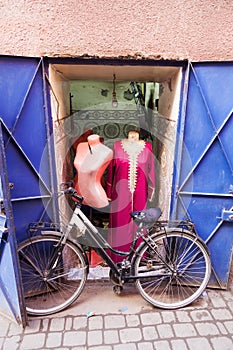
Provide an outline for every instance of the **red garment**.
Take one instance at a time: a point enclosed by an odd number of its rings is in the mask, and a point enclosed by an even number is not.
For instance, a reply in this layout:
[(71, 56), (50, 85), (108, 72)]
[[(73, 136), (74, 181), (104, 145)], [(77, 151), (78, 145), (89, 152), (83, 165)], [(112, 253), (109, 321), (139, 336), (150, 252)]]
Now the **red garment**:
[[(128, 251), (137, 227), (133, 222), (130, 216), (130, 212), (145, 209), (147, 205), (147, 200), (152, 200), (153, 198), (155, 187), (155, 172), (154, 157), (151, 144), (145, 141), (140, 141), (137, 143), (131, 144), (131, 150), (126, 148), (128, 139), (119, 141), (116, 141), (113, 147), (113, 158), (109, 166), (107, 180), (107, 185), (106, 192), (109, 199), (111, 199), (111, 206), (108, 241), (117, 250)], [(114, 254), (111, 255), (114, 261), (117, 262), (121, 261), (124, 257), (118, 257)], [(139, 145), (138, 150), (135, 146)]]

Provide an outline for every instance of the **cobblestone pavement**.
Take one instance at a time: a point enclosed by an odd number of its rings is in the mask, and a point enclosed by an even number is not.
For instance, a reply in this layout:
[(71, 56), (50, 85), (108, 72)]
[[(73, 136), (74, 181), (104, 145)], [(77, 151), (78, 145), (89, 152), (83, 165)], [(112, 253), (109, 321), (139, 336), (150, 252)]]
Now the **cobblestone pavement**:
[(179, 310), (162, 310), (154, 308), (141, 298), (135, 289), (134, 285), (125, 288), (124, 295), (120, 297), (113, 294), (110, 283), (100, 281), (89, 285), (77, 304), (58, 314), (49, 317), (29, 318), (28, 325), (24, 330), (15, 323), (1, 316), (0, 321), (0, 350), (33, 350), (37, 349), (76, 350), (181, 350), (233, 350), (233, 291), (209, 290), (192, 305)]

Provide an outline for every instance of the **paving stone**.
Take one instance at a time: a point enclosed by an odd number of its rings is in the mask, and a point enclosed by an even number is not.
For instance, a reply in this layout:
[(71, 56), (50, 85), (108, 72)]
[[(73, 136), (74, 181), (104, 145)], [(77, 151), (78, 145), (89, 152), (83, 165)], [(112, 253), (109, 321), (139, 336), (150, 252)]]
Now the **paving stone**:
[(153, 343), (145, 342), (141, 343), (139, 343), (138, 346), (138, 350), (154, 350)]
[(104, 343), (107, 344), (115, 344), (119, 343), (119, 335), (117, 330), (108, 330), (104, 331)]
[(62, 342), (62, 333), (60, 332), (53, 332), (55, 333), (50, 333), (47, 335), (46, 344), (46, 348), (57, 348), (61, 346)]
[(225, 308), (220, 308), (222, 309), (215, 309), (211, 310), (212, 316), (213, 314), (214, 319), (219, 320), (228, 320), (232, 319), (232, 316), (229, 310)]
[(73, 321), (73, 329), (76, 330), (82, 329), (87, 327), (87, 317), (82, 317), (82, 316), (80, 317), (75, 317)]
[(143, 338), (142, 337), (141, 329), (137, 328), (126, 328), (119, 331), (120, 339), (121, 342), (124, 343), (138, 342), (139, 341)]
[[(154, 343), (154, 349), (157, 350), (171, 350), (171, 349), (170, 345), (168, 341), (158, 341)], [(176, 350), (178, 350), (177, 348)]]
[(35, 333), (39, 332), (41, 325), (41, 320), (39, 319), (31, 319), (28, 321), (28, 325), (25, 330), (25, 334), (34, 333)]
[(82, 331), (69, 331), (65, 333), (63, 337), (63, 345), (66, 346), (78, 346), (86, 344), (86, 332)]
[[(22, 327), (19, 325), (15, 323), (11, 323), (9, 329), (8, 333), (6, 334), (9, 336), (19, 335), (23, 333)], [(1, 332), (2, 325), (1, 323), (0, 332)]]
[(176, 319), (176, 316), (174, 312), (170, 311), (165, 311), (163, 312), (162, 313), (162, 317), (163, 323), (175, 323)]
[(150, 341), (157, 339), (158, 339), (158, 334), (155, 327), (153, 326), (147, 326), (149, 327), (144, 327), (142, 331), (143, 333), (143, 338), (146, 340), (152, 340)]
[(65, 322), (65, 318), (53, 318), (55, 319), (51, 319), (50, 328), (49, 326), (50, 331), (54, 332), (55, 331), (60, 331), (64, 330)]
[(126, 315), (126, 322), (128, 327), (134, 327), (139, 326), (140, 322), (139, 316), (137, 315)]
[(44, 332), (48, 330), (49, 324), (49, 319), (43, 319), (41, 322), (40, 331)]
[(226, 291), (222, 292), (219, 292), (218, 297), (218, 298), (222, 297), (225, 301), (232, 301), (233, 303), (233, 293), (230, 291)]
[(92, 330), (101, 329), (103, 328), (103, 317), (101, 316), (93, 316), (95, 317), (90, 317), (88, 321), (88, 329)]
[(176, 311), (176, 315), (179, 322), (190, 322), (191, 320), (190, 316), (189, 316), (188, 312), (184, 311)]
[(209, 311), (205, 310), (193, 310), (195, 311), (191, 311), (190, 313), (192, 320), (197, 321), (202, 321), (213, 320), (213, 318)]
[(227, 327), (225, 327), (223, 322), (215, 322), (215, 323), (219, 330), (221, 334), (225, 335), (229, 333), (228, 332), (226, 328)]
[(10, 329), (11, 322), (7, 319), (3, 317), (0, 316), (0, 337), (5, 337), (7, 334), (9, 327)]
[(173, 338), (174, 336), (174, 335), (171, 325), (165, 324), (161, 324), (163, 325), (158, 325), (157, 328), (158, 333), (160, 338)]
[[(101, 345), (102, 346), (97, 346), (85, 348), (85, 350), (112, 350), (112, 347), (111, 346), (107, 346)], [(73, 349), (72, 347), (72, 350), (83, 350), (81, 349)]]
[[(131, 344), (129, 343), (127, 344), (121, 344), (115, 345), (113, 346), (113, 350), (137, 350), (137, 348), (136, 344), (132, 343)], [(99, 350), (103, 350), (101, 349), (103, 348), (99, 349)]]
[(124, 328), (126, 324), (125, 319), (126, 318), (122, 315), (108, 315), (110, 316), (105, 316), (104, 320), (104, 324), (106, 329), (115, 328)]
[(153, 325), (162, 323), (162, 319), (159, 313), (155, 312), (151, 313), (147, 313), (143, 314), (140, 315), (141, 319), (143, 325)]
[(191, 324), (186, 323), (184, 324), (174, 324), (173, 326), (175, 333), (176, 336), (179, 337), (183, 338), (195, 336), (196, 335), (196, 331), (193, 325)]
[(43, 348), (43, 347), (45, 343), (45, 334), (43, 333), (39, 333), (35, 334), (25, 334), (22, 340), (22, 342), (20, 346), (20, 350), (32, 350)]
[(103, 338), (102, 331), (98, 330), (94, 330), (96, 331), (89, 331), (87, 337), (87, 342), (88, 346), (90, 346), (99, 345), (103, 343)]
[[(172, 350), (188, 350), (187, 346), (184, 340), (177, 339), (177, 340), (175, 339), (173, 340), (171, 340), (171, 342)], [(203, 349), (198, 349), (201, 350), (205, 350)]]
[(212, 350), (212, 348), (207, 338), (203, 338), (197, 337), (199, 338), (194, 338), (186, 339), (186, 340), (188, 344), (189, 350), (202, 350), (200, 349), (207, 350)]
[(231, 302), (227, 302), (227, 306), (228, 308), (232, 313), (233, 315), (233, 301)]
[[(215, 338), (211, 338), (211, 340), (210, 340), (213, 346), (213, 349), (216, 350), (232, 350), (233, 348), (233, 343), (232, 339), (231, 339), (227, 337), (217, 337)], [(205, 350), (207, 350), (206, 348)]]
[(217, 293), (213, 296), (211, 296), (211, 302), (213, 306), (213, 307), (217, 308), (226, 307), (226, 303), (223, 298), (219, 298), (219, 294)]
[(233, 321), (228, 321), (224, 322), (224, 325), (230, 334), (233, 334)]
[(68, 330), (72, 330), (73, 322), (73, 318), (69, 317), (67, 317), (65, 321), (65, 330), (70, 331)]
[(201, 322), (203, 323), (195, 323), (195, 326), (199, 334), (199, 335), (203, 336), (214, 335), (218, 335), (220, 333), (218, 327), (214, 324), (206, 322)]
[(7, 350), (14, 350), (18, 349), (20, 342), (20, 336), (18, 335), (16, 336), (12, 336), (6, 339), (4, 344), (4, 348), (0, 346), (0, 349)]

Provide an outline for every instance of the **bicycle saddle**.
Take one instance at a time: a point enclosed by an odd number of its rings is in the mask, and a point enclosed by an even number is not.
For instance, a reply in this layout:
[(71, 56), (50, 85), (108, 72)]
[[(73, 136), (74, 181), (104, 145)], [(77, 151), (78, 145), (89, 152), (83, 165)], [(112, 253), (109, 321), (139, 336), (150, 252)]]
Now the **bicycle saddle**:
[(162, 212), (160, 208), (156, 207), (158, 208), (151, 208), (140, 211), (135, 211), (130, 213), (130, 214), (133, 219), (134, 220), (139, 223), (141, 222), (146, 223), (153, 223), (157, 221), (160, 216)]

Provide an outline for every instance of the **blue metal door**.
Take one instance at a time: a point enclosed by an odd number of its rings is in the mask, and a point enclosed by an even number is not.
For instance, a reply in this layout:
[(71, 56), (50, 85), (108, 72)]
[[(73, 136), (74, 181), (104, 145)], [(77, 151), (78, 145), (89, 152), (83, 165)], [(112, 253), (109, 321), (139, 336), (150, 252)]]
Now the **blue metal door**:
[(232, 256), (233, 227), (233, 111), (232, 89), (233, 85), (233, 64), (205, 63), (201, 64), (189, 64), (184, 81), (183, 99), (178, 131), (176, 158), (176, 173), (174, 177), (174, 191), (172, 201), (172, 216), (178, 218), (188, 218), (195, 222), (197, 231), (209, 247), (213, 269), (210, 285), (226, 289), (228, 280)]
[[(52, 195), (55, 191), (56, 187), (56, 182), (55, 159), (53, 147), (52, 128), (52, 123), (49, 111), (48, 95), (49, 93), (46, 81), (46, 68), (42, 59), (37, 59), (13, 57), (0, 57), (0, 115), (2, 134), (2, 139), (6, 162), (6, 167), (8, 174), (8, 180), (12, 184), (9, 196), (6, 199), (8, 204), (8, 208), (12, 208), (12, 212), (11, 225), (8, 227), (9, 235), (13, 237), (15, 232), (16, 241), (20, 242), (28, 236), (28, 225), (33, 222), (57, 222), (57, 208), (56, 201)], [(17, 246), (13, 245), (11, 254), (2, 255), (0, 262), (0, 268), (10, 265), (16, 253), (14, 250)], [(17, 296), (13, 292), (10, 298), (16, 302)], [(20, 275), (17, 264), (13, 266), (16, 270), (16, 274)], [(1, 291), (4, 287), (4, 281), (0, 287)]]
[(4, 148), (2, 129), (0, 123), (0, 199), (1, 203), (0, 220), (0, 312), (5, 315), (16, 320), (21, 325), (26, 326), (27, 320), (27, 316), (25, 313), (25, 309), (21, 278), (17, 253), (17, 248), (14, 225), (13, 221), (12, 208), (10, 200), (10, 188), (8, 178)]

